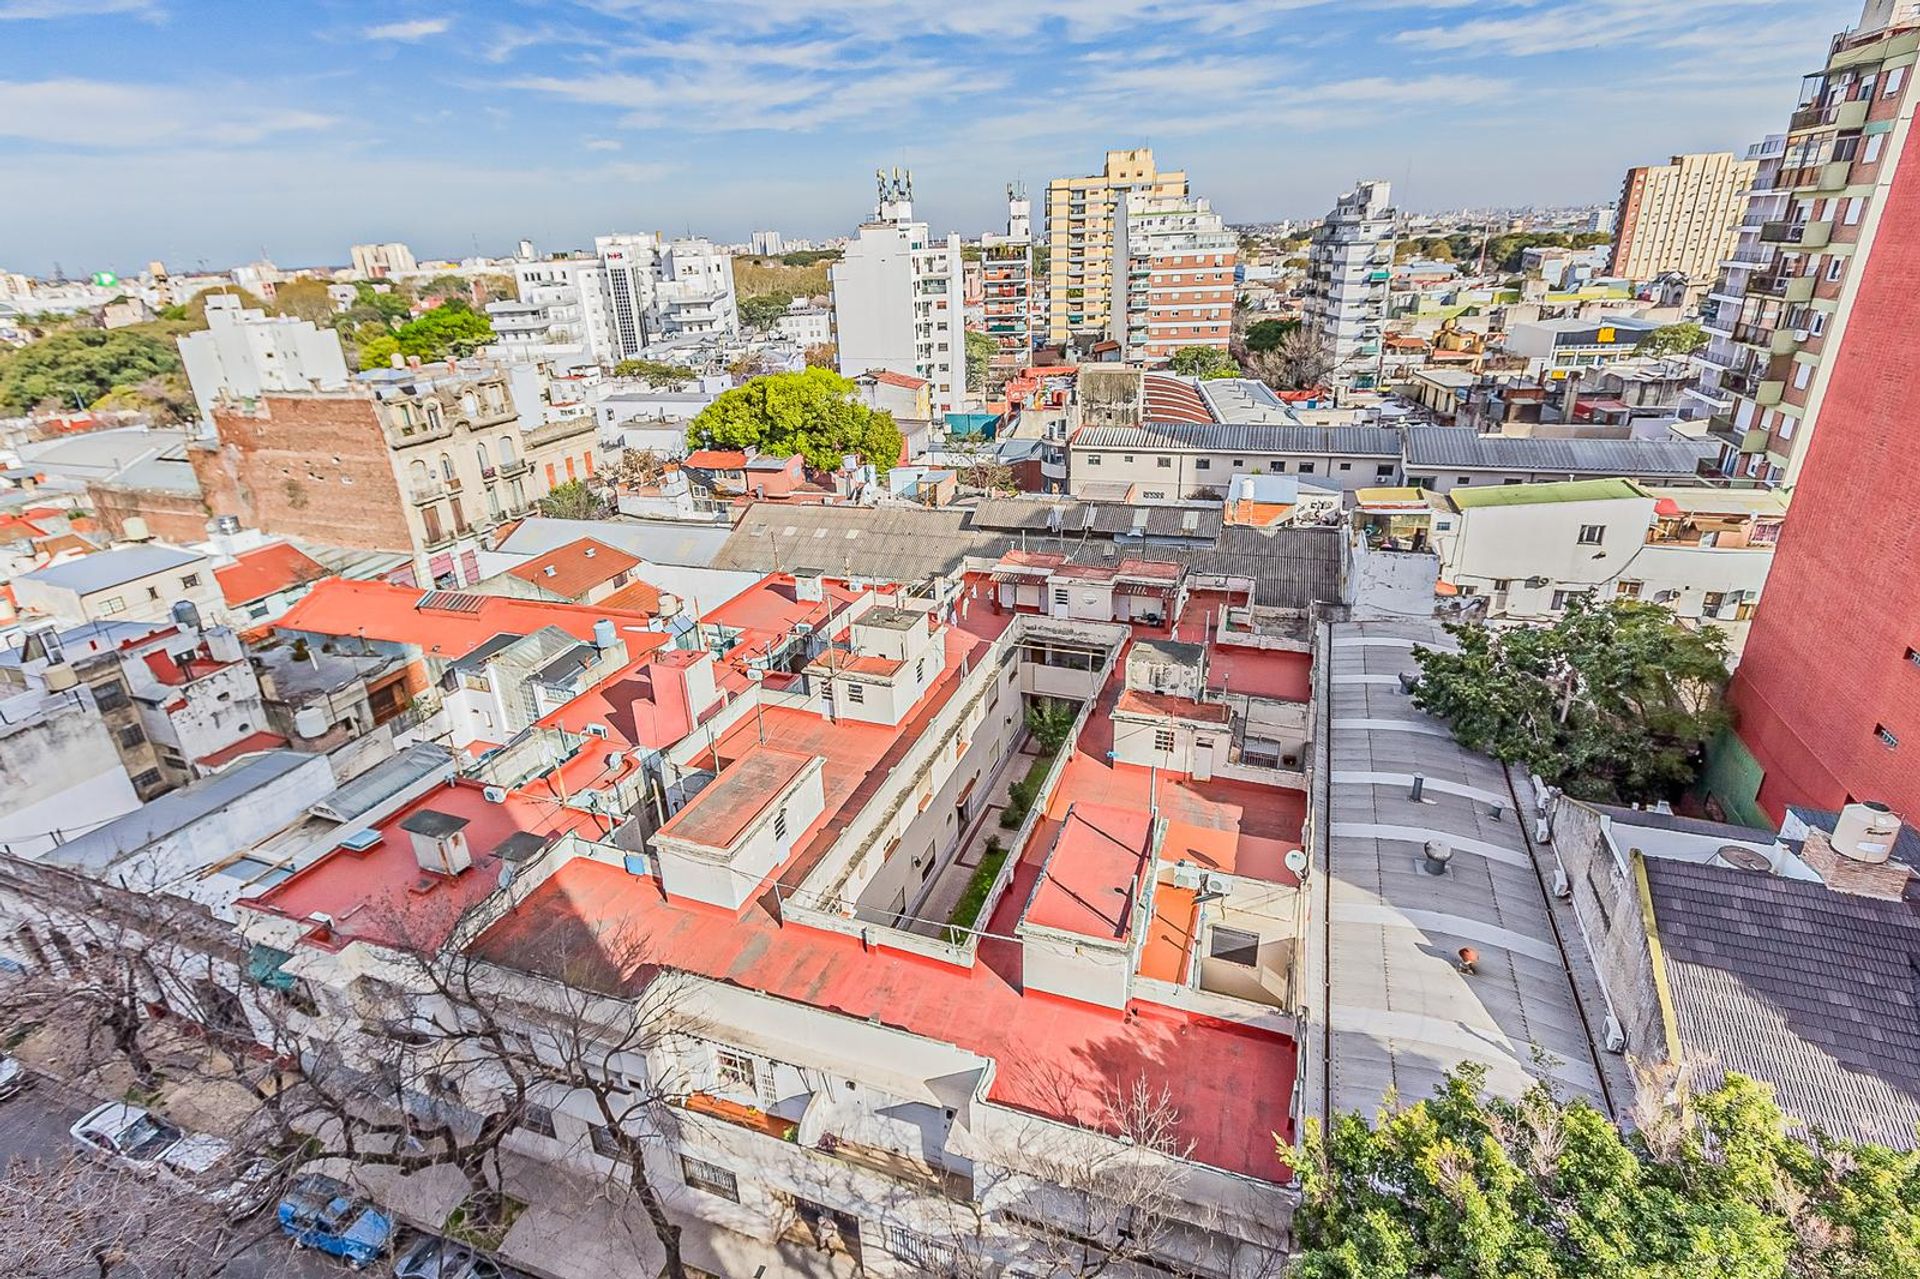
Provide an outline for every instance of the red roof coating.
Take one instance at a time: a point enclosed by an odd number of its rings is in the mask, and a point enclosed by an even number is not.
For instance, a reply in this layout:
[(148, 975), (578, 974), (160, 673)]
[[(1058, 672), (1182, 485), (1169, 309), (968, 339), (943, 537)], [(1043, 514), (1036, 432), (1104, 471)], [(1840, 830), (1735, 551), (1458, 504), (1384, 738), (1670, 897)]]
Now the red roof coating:
[(235, 606), (245, 605), (285, 590), (321, 579), (329, 575), (326, 568), (290, 543), (276, 542), (239, 554), (234, 564), (214, 569), (214, 575), (227, 604)]
[(883, 677), (890, 677), (904, 667), (904, 661), (873, 655), (856, 654), (840, 649), (826, 649), (809, 663), (809, 669)]
[(1190, 383), (1176, 376), (1149, 371), (1143, 374), (1143, 417), (1149, 421), (1212, 423), (1215, 419), (1203, 399)]
[(215, 752), (199, 758), (196, 763), (209, 768), (219, 768), (245, 755), (282, 748), (288, 745), (287, 739), (271, 732), (257, 731)]
[(1135, 900), (1149, 859), (1152, 817), (1146, 810), (1074, 804), (1057, 827), (1040, 878), (1022, 923), (1089, 938), (1117, 943), (1129, 934)]
[(642, 562), (639, 558), (590, 538), (582, 538), (537, 556), (507, 571), (510, 575), (571, 600), (578, 600), (593, 588), (630, 571)]
[(7, 542), (29, 540), (47, 536), (46, 530), (27, 519), (12, 515), (2, 515), (0, 519), (0, 542)]
[(1188, 698), (1133, 689), (1127, 689), (1118, 696), (1115, 712), (1145, 716), (1176, 718), (1198, 722), (1225, 724), (1230, 720), (1230, 710), (1225, 704), (1201, 702)]
[(915, 391), (931, 385), (930, 381), (916, 376), (883, 369), (874, 369), (868, 371), (864, 376), (880, 383)]
[(758, 745), (727, 766), (710, 784), (660, 828), (658, 835), (716, 849), (730, 848), (743, 831), (805, 771), (813, 759), (805, 755)]
[(661, 591), (649, 582), (634, 580), (600, 601), (599, 607), (655, 615), (660, 611)]
[(144, 654), (143, 661), (158, 682), (165, 686), (179, 687), (217, 672), (232, 664), (206, 658), (197, 654), (190, 654), (177, 658), (163, 649)]
[[(589, 815), (564, 809), (557, 800), (533, 799), (511, 792), (504, 803), (488, 802), (479, 783), (464, 780), (434, 789), (381, 823), (382, 842), (363, 852), (337, 848), (244, 905), (303, 921), (318, 911), (336, 921), (329, 937), (313, 936), (316, 944), (338, 944), (352, 938), (404, 949), (431, 951), (443, 944), (462, 913), (498, 889), (501, 863), (494, 850), (511, 835), (522, 831), (553, 837), (576, 830), (589, 839), (596, 835)], [(416, 812), (430, 810), (468, 819), (463, 832), (473, 859), (470, 868), (453, 878), (420, 869), (410, 839), (399, 823)]]
[(631, 648), (649, 635), (657, 644), (665, 638), (644, 630), (644, 616), (612, 609), (605, 605), (589, 606), (486, 595), (471, 596), (477, 603), (467, 612), (418, 608), (424, 593), (418, 588), (385, 583), (330, 578), (319, 581), (276, 625), (277, 631), (364, 637), (370, 640), (411, 645), (446, 660), (461, 656), (498, 634), (527, 635), (552, 624), (581, 640), (592, 640), (595, 621), (604, 618), (612, 619)]
[(712, 470), (742, 470), (749, 459), (744, 451), (723, 450), (703, 450), (692, 451), (685, 459), (684, 465), (689, 467)]

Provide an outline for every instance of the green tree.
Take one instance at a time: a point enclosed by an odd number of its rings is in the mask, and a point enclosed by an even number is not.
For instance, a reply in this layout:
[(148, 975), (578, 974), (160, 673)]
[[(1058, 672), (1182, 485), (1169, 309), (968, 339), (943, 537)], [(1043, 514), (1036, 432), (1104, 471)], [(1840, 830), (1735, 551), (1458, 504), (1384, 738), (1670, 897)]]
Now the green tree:
[(254, 294), (238, 285), (229, 284), (215, 287), (198, 293), (186, 303), (187, 317), (195, 328), (206, 328), (206, 311), (208, 300), (212, 296), (225, 294), (236, 296), (244, 309), (266, 309), (266, 304)]
[(684, 386), (691, 380), (692, 374), (687, 368), (662, 361), (638, 358), (620, 360), (614, 367), (614, 376), (639, 378), (656, 388), (678, 389)]
[(1180, 375), (1206, 379), (1240, 376), (1239, 368), (1230, 353), (1223, 348), (1205, 347), (1184, 347), (1174, 353), (1169, 362), (1172, 371)]
[(754, 449), (777, 456), (803, 455), (809, 465), (822, 470), (836, 469), (845, 454), (855, 454), (883, 474), (902, 459), (903, 436), (889, 413), (873, 410), (858, 399), (854, 382), (822, 367), (758, 377), (721, 395), (688, 424), (688, 448)]
[(404, 284), (394, 283), (384, 291), (378, 290), (369, 282), (361, 281), (355, 283), (357, 304), (370, 308), (388, 320), (403, 320), (411, 316), (414, 298), (411, 292)]
[(1688, 355), (1707, 345), (1709, 337), (1698, 323), (1684, 322), (1660, 327), (1651, 332), (1636, 345), (1634, 355), (1647, 358), (1663, 358)]
[(966, 386), (968, 391), (978, 393), (985, 390), (991, 361), (999, 350), (997, 342), (987, 334), (968, 329), (964, 334), (966, 369)]
[(395, 331), (400, 353), (430, 361), (468, 354), (494, 337), (490, 322), (462, 299), (448, 299)]
[(274, 314), (299, 318), (323, 326), (330, 324), (337, 313), (326, 282), (318, 279), (301, 278), (277, 286), (271, 309)]
[(1247, 350), (1251, 352), (1271, 351), (1278, 348), (1284, 338), (1299, 328), (1299, 321), (1268, 318), (1253, 322), (1245, 329), (1244, 340)]
[(551, 518), (585, 520), (602, 518), (606, 513), (606, 504), (600, 494), (580, 480), (571, 480), (556, 486), (537, 502), (542, 515)]
[(1473, 622), (1447, 624), (1459, 651), (1414, 648), (1421, 674), (1414, 690), (1414, 704), (1448, 721), (1463, 745), (1520, 764), (1579, 799), (1642, 803), (1672, 796), (1696, 778), (1704, 746), (1731, 723), (1722, 698), (1727, 679), (1725, 635), (1717, 628), (1687, 629), (1663, 606), (1622, 598), (1597, 604), (1576, 594), (1555, 624), (1498, 630)]
[(360, 341), (358, 348), (358, 366), (363, 371), (390, 366), (393, 356), (401, 352), (399, 339), (391, 334), (382, 334)]
[(43, 405), (69, 409), (95, 403), (114, 391), (136, 388), (154, 378), (177, 374), (183, 369), (172, 338), (148, 325), (112, 331), (84, 328), (62, 329), (26, 346), (0, 353), (0, 411), (21, 414)]
[(738, 310), (741, 321), (753, 329), (762, 330), (770, 329), (779, 318), (786, 313), (793, 299), (793, 294), (783, 291), (772, 291), (740, 299), (738, 303)]
[(1484, 1067), (1466, 1064), (1450, 1075), (1430, 1100), (1390, 1105), (1371, 1124), (1360, 1114), (1337, 1115), (1328, 1129), (1309, 1119), (1300, 1145), (1284, 1153), (1299, 1174), (1302, 1200), (1293, 1218), (1296, 1252), (1288, 1273), (1292, 1279), (1679, 1279), (1871, 1279), (1920, 1273), (1920, 1154), (1828, 1140), (1800, 1142), (1765, 1086), (1733, 1074), (1711, 1092), (1678, 1100), (1626, 1137), (1586, 1100), (1564, 1101), (1542, 1083), (1515, 1100), (1485, 1095)]
[(1029, 706), (1024, 717), (1026, 727), (1044, 755), (1053, 756), (1065, 745), (1078, 714), (1078, 708), (1074, 703), (1062, 700), (1047, 699)]

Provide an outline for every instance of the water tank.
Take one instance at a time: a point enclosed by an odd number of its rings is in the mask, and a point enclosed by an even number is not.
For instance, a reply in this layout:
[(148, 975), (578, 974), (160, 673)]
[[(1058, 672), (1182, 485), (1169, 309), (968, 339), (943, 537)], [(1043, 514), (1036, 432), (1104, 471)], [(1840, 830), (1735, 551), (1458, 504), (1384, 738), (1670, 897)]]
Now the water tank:
[(1839, 855), (1858, 862), (1874, 864), (1887, 862), (1901, 827), (1901, 819), (1883, 804), (1868, 802), (1855, 802), (1847, 805), (1840, 813), (1831, 837), (1832, 846)]
[(609, 619), (601, 619), (594, 622), (593, 635), (593, 643), (596, 648), (603, 651), (612, 648), (617, 640), (617, 633), (613, 622)]
[(63, 692), (73, 689), (78, 683), (78, 676), (71, 666), (62, 662), (49, 665), (44, 670), (42, 677), (49, 692)]
[(150, 541), (152, 536), (143, 517), (132, 516), (125, 519), (123, 526), (123, 540), (130, 542), (143, 542)]
[(330, 724), (326, 710), (320, 706), (311, 705), (300, 708), (294, 715), (294, 725), (297, 735), (304, 739), (313, 739), (321, 736), (328, 731)]
[(662, 617), (674, 617), (680, 612), (680, 601), (676, 594), (662, 592), (659, 598), (658, 615)]
[(178, 600), (171, 607), (171, 617), (176, 624), (184, 628), (189, 628), (197, 632), (202, 628), (201, 618), (196, 604), (190, 600)]

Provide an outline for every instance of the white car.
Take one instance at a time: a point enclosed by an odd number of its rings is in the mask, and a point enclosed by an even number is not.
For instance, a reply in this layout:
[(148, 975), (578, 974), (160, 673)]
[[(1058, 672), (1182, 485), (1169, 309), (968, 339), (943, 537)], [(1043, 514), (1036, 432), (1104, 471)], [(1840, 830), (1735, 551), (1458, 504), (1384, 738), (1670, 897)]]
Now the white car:
[(200, 1191), (206, 1187), (208, 1177), (230, 1154), (230, 1145), (217, 1137), (189, 1135), (141, 1107), (115, 1102), (96, 1107), (71, 1126), (70, 1133), (80, 1149), (91, 1155), (113, 1161), (143, 1174), (159, 1176)]

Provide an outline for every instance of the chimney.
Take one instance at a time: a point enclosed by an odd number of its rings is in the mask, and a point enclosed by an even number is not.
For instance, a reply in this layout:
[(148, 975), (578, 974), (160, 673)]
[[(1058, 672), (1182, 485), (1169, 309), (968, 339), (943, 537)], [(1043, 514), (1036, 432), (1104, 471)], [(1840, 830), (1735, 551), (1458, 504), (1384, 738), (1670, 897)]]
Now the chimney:
[(396, 370), (403, 369), (407, 367), (406, 357), (397, 352), (390, 357), (390, 366)]
[(796, 569), (794, 573), (795, 589), (795, 600), (801, 602), (821, 602), (824, 598), (823, 575), (820, 570), (808, 569)]
[(422, 870), (453, 877), (470, 867), (472, 859), (464, 832), (469, 819), (432, 810), (421, 810), (402, 820), (399, 827), (409, 835), (417, 863)]
[(596, 547), (589, 545), (584, 550), (584, 557), (588, 559), (594, 558), (596, 553)]

